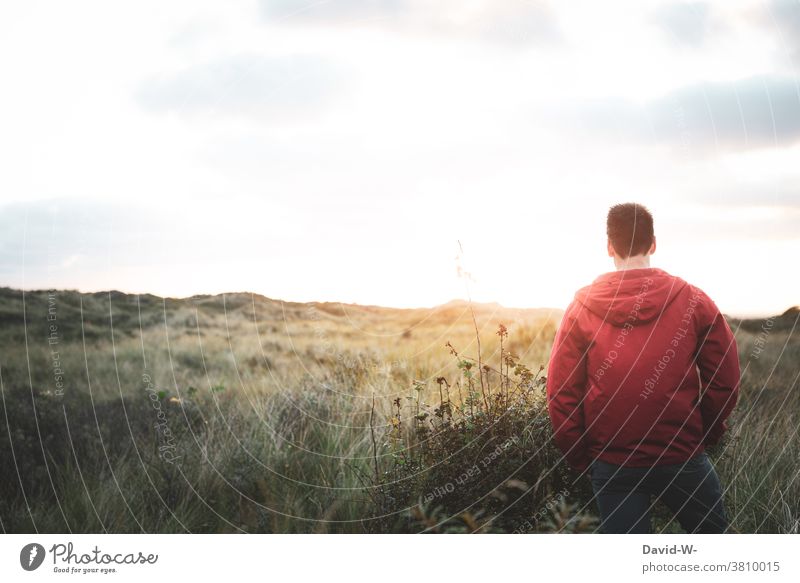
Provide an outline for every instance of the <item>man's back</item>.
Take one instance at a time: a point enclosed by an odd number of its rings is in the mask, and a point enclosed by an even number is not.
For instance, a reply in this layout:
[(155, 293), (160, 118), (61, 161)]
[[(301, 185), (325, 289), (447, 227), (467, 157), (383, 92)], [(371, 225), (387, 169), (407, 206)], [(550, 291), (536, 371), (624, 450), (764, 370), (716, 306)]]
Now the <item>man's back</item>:
[(681, 463), (702, 452), (704, 445), (716, 444), (725, 429), (725, 420), (736, 403), (739, 375), (738, 353), (733, 335), (713, 301), (699, 289), (657, 268), (619, 270), (599, 276), (591, 285), (579, 290), (567, 310), (555, 339), (548, 372), (548, 401), (556, 442), (572, 465), (583, 471), (594, 458), (629, 468)]
[(722, 533), (728, 528), (720, 480), (703, 447), (717, 443), (726, 429), (725, 421), (736, 403), (739, 383), (738, 353), (733, 334), (713, 301), (706, 294), (677, 277), (650, 266), (650, 258), (657, 248), (652, 213), (639, 203), (621, 203), (610, 208), (606, 219), (607, 251), (618, 271), (601, 275), (592, 284), (578, 291), (565, 314), (554, 341), (547, 377), (547, 400), (556, 444), (573, 467), (589, 476), (601, 516), (601, 531), (613, 533), (650, 532), (651, 497), (656, 497), (669, 507), (686, 532)]

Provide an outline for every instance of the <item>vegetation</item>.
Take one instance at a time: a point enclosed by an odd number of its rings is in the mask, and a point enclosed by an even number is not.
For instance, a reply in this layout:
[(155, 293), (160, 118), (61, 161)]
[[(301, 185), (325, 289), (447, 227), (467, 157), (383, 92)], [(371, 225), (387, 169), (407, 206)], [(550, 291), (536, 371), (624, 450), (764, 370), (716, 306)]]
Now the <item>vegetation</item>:
[[(543, 310), (519, 310), (457, 302), (431, 309), (405, 310), (323, 303), (295, 304), (243, 293), (178, 300), (118, 293), (25, 292), (0, 288), (0, 527), (6, 532), (587, 532), (596, 527), (588, 488), (563, 465), (552, 446), (543, 401), (542, 367), (547, 360), (559, 313)], [(770, 320), (730, 321), (736, 331), (744, 373), (742, 396), (728, 440), (714, 453), (735, 528), (742, 532), (798, 532), (800, 516), (800, 398), (796, 387), (800, 359), (796, 311)], [(670, 531), (677, 528), (663, 512), (658, 527)]]
[[(448, 341), (447, 348), (455, 360), (458, 376), (452, 385), (444, 375), (433, 380), (439, 389), (436, 408), (422, 401), (428, 383), (415, 380), (410, 396), (395, 398), (392, 403), (391, 429), (383, 446), (391, 452), (388, 468), (382, 473), (377, 459), (378, 445), (375, 441), (375, 489), (371, 492), (383, 518), (371, 524), (376, 531), (431, 532), (530, 532), (560, 530), (588, 532), (596, 526), (596, 519), (587, 512), (573, 513), (567, 500), (589, 502), (591, 493), (587, 480), (578, 480), (561, 460), (561, 455), (553, 444), (546, 404), (544, 366), (533, 372), (503, 345), (508, 338), (508, 328), (501, 323), (496, 333), (500, 341), (496, 366), (484, 362), (479, 341), (476, 359), (460, 354)], [(562, 520), (554, 526), (554, 513)]]

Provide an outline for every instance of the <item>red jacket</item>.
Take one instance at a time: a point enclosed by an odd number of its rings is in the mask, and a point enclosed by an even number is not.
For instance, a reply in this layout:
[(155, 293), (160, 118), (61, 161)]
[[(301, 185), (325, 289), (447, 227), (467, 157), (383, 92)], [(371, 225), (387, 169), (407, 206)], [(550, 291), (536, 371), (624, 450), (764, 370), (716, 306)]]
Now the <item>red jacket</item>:
[(583, 472), (596, 457), (618, 466), (641, 467), (683, 462), (719, 440), (727, 427), (725, 421), (737, 401), (740, 374), (737, 348), (733, 334), (714, 302), (701, 290), (655, 267), (603, 273), (590, 285), (579, 290), (566, 311), (555, 338), (547, 376), (547, 402), (556, 444), (573, 467)]

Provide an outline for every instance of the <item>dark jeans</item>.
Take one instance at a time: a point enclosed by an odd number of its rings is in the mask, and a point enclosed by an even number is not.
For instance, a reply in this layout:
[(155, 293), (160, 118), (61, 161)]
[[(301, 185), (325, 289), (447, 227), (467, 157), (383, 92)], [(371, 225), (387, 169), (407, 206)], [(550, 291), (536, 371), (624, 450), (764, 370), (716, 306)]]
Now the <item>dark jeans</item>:
[(600, 531), (607, 533), (649, 533), (651, 529), (651, 496), (658, 498), (670, 509), (685, 531), (691, 533), (723, 533), (729, 527), (723, 506), (720, 482), (715, 470), (704, 452), (682, 463), (640, 468), (627, 468), (611, 464), (598, 459), (593, 462), (591, 468), (591, 482), (601, 515)]

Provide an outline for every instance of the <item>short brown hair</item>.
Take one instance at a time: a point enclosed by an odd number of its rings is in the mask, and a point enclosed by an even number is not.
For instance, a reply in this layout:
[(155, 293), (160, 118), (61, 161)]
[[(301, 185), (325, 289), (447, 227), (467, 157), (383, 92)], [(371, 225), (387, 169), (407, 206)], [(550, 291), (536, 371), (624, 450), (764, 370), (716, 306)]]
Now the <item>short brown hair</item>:
[(654, 238), (653, 217), (645, 206), (635, 203), (625, 203), (612, 206), (608, 212), (607, 221), (607, 236), (617, 254), (622, 258), (647, 253), (652, 245)]

